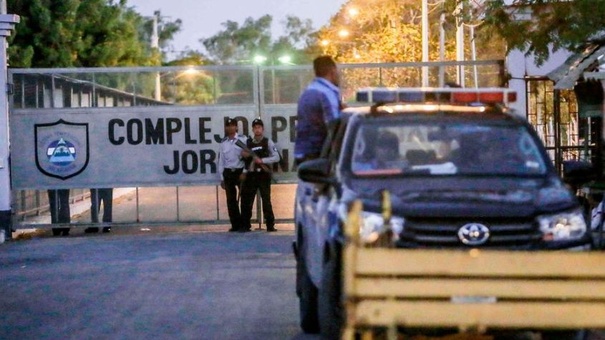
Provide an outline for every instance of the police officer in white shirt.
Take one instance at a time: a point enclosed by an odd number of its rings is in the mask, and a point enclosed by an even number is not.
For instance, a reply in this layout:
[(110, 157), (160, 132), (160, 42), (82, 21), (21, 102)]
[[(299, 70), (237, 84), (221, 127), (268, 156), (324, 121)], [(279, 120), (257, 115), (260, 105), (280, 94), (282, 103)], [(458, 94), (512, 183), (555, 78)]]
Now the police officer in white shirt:
[(221, 141), (219, 153), (218, 169), (221, 177), (221, 188), (225, 189), (226, 195), (228, 212), (231, 225), (230, 232), (238, 231), (242, 226), (241, 215), (238, 200), (238, 190), (241, 190), (240, 185), (242, 178), (241, 178), (244, 166), (244, 162), (241, 155), (242, 149), (236, 145), (237, 140), (241, 140), (245, 144), (248, 137), (238, 134), (238, 123), (236, 119), (228, 117), (225, 121), (225, 138)]

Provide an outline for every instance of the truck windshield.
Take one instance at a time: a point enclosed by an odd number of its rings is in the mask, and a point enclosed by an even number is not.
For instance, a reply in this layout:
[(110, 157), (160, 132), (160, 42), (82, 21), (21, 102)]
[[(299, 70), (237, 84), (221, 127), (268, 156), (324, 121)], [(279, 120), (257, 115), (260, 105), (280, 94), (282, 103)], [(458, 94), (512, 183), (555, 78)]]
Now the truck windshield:
[(538, 146), (524, 126), (493, 125), (479, 125), (475, 122), (440, 125), (439, 122), (418, 124), (412, 124), (408, 121), (399, 123), (393, 120), (386, 120), (382, 123), (373, 123), (360, 126), (355, 137), (351, 163), (352, 172), (358, 176), (393, 175), (482, 175), (494, 176), (506, 175), (519, 176), (544, 174), (546, 170), (545, 162)]

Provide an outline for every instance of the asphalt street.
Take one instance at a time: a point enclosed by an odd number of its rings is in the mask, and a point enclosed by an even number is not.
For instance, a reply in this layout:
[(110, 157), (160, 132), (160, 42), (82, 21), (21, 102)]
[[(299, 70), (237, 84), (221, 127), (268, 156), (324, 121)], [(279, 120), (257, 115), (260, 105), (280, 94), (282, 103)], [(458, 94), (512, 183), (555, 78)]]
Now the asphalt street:
[(0, 275), (3, 292), (0, 296), (0, 339), (135, 339), (142, 338), (165, 339), (318, 339), (314, 336), (301, 334), (298, 324), (298, 302), (295, 292), (295, 263), (291, 249), (293, 230), (291, 225), (278, 225), (279, 231), (272, 234), (260, 229), (249, 233), (229, 233), (226, 226), (199, 226), (160, 228), (129, 227), (117, 229), (109, 234), (72, 233), (70, 237), (51, 237), (49, 229), (29, 239), (16, 239), (0, 245)]

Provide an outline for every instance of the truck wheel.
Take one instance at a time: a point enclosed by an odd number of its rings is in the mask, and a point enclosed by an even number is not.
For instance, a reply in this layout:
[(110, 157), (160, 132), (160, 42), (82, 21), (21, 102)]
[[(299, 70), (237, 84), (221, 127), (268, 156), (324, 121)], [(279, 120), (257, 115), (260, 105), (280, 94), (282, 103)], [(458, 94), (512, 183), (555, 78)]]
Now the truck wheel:
[(312, 333), (314, 334), (319, 333), (318, 308), (318, 291), (312, 282), (308, 275), (304, 261), (304, 257), (302, 253), (302, 243), (298, 243), (299, 247), (299, 252), (297, 260), (297, 292), (299, 296), (300, 326), (305, 333)]
[(344, 309), (342, 303), (342, 272), (340, 247), (336, 247), (334, 251), (327, 250), (326, 261), (324, 264), (321, 286), (319, 290), (319, 316), (320, 328), (322, 339), (341, 339), (341, 334), (344, 321)]
[(584, 340), (588, 339), (588, 334), (587, 330), (570, 330), (568, 331), (546, 331), (542, 332), (541, 337), (542, 340)]

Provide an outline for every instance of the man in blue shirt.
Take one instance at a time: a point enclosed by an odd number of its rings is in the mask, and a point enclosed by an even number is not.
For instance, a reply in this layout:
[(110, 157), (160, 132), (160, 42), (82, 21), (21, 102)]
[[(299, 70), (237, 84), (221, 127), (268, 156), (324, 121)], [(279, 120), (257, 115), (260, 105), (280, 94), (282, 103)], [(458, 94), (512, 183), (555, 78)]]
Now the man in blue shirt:
[(339, 74), (336, 64), (332, 58), (328, 56), (320, 56), (313, 61), (313, 65), (316, 78), (309, 84), (300, 97), (298, 102), (295, 149), (294, 153), (297, 164), (309, 159), (313, 159), (318, 157), (320, 153), (325, 139), (327, 135), (327, 126), (329, 122), (339, 117), (341, 108), (341, 96), (339, 87)]

